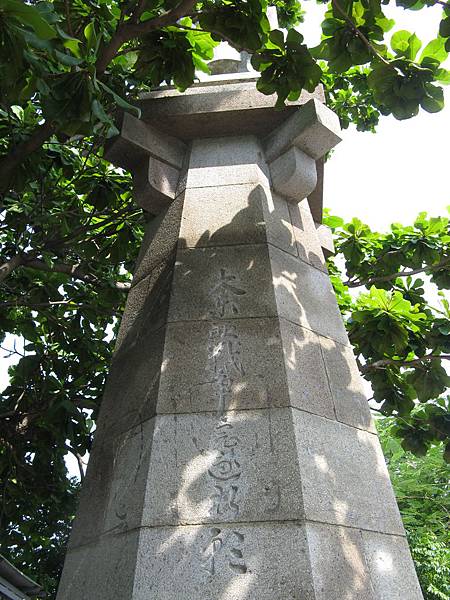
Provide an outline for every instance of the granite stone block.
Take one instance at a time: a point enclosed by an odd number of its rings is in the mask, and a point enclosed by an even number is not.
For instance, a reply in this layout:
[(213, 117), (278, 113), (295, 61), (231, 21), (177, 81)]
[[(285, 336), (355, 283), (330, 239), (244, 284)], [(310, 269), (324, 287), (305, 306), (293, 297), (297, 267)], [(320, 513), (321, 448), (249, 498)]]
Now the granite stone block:
[(242, 524), (143, 529), (140, 538), (139, 556), (133, 600), (265, 600), (314, 600), (305, 532), (304, 527), (294, 522), (287, 524)]
[(109, 489), (108, 501), (105, 513), (104, 526), (104, 532), (108, 534), (116, 534), (135, 529), (140, 526), (144, 507), (146, 489), (149, 476), (149, 466), (154, 436), (155, 423), (156, 419), (152, 418), (139, 424), (134, 428), (115, 438), (113, 442), (113, 472)]
[(184, 194), (181, 194), (169, 205), (166, 211), (160, 214), (148, 222), (146, 226), (144, 236), (136, 263), (132, 285), (133, 286), (149, 275), (162, 264), (168, 264), (175, 261), (175, 255), (179, 240), (181, 222), (184, 199)]
[(81, 545), (97, 540), (104, 531), (105, 518), (109, 499), (109, 493), (113, 476), (114, 456), (113, 439), (103, 440), (97, 435), (90, 455), (89, 462), (84, 482), (79, 496), (79, 509), (72, 526), (69, 545), (69, 552)]
[(323, 104), (315, 99), (311, 99), (288, 118), (265, 139), (265, 149), (266, 159), (271, 162), (291, 147), (295, 146), (314, 159), (320, 158), (341, 141), (339, 120), (336, 114)]
[(165, 212), (170, 204), (176, 196), (180, 175), (180, 170), (152, 157), (150, 157), (139, 166), (135, 168), (133, 179), (133, 196), (136, 203), (149, 213), (155, 215)]
[(298, 456), (302, 485), (304, 506), (306, 519), (326, 523), (349, 526), (388, 533), (405, 534), (379, 442), (376, 435), (318, 416), (292, 409), (297, 439)]
[(315, 600), (390, 600), (391, 596), (387, 594), (383, 596), (375, 596), (373, 590), (367, 565), (360, 531), (356, 529), (316, 523), (307, 523), (306, 527), (309, 551), (315, 591)]
[(266, 230), (266, 236), (267, 242), (278, 248), (295, 256), (298, 255), (294, 234), (289, 211), (289, 203), (286, 199), (272, 191), (271, 195), (267, 195), (266, 201), (263, 204), (263, 211)]
[(291, 220), (298, 251), (298, 255), (300, 259), (327, 273), (327, 269), (324, 256), (321, 245), (320, 239), (307, 202), (306, 200), (297, 205), (290, 203), (289, 207)]
[(238, 244), (247, 244), (270, 243), (296, 256), (297, 250), (286, 200), (277, 195), (273, 195), (268, 189), (259, 184), (249, 185), (234, 185), (211, 188), (188, 188), (186, 192), (180, 236), (180, 248), (209, 247)]
[(157, 409), (158, 414), (208, 411), (248, 409), (275, 406), (289, 406), (289, 398), (278, 319), (261, 318), (209, 322), (201, 321), (170, 323), (167, 328), (160, 382)]
[(152, 270), (150, 274), (136, 283), (129, 291), (116, 342), (115, 354), (127, 348), (135, 345), (140, 335), (160, 328), (166, 323), (169, 304), (170, 293), (176, 257), (175, 253), (165, 262), (161, 262)]
[(376, 433), (376, 429), (369, 408), (367, 396), (365, 392), (361, 375), (358, 368), (352, 348), (335, 342), (327, 338), (320, 337), (326, 370), (334, 402), (337, 420), (352, 426), (367, 430)]
[(66, 556), (65, 567), (58, 589), (57, 600), (129, 600), (134, 599), (135, 572), (139, 535), (135, 530), (126, 534), (107, 536), (95, 544), (83, 546), (69, 551)]
[(154, 331), (144, 326), (134, 343), (122, 348), (114, 355), (101, 406), (96, 436), (103, 435), (117, 435), (132, 428), (155, 414), (165, 337), (165, 328)]
[(329, 227), (321, 223), (315, 222), (315, 224), (321, 247), (325, 258), (327, 258), (335, 254), (335, 250), (333, 238), (333, 233)]
[(291, 411), (287, 409), (264, 409), (212, 414), (208, 413), (157, 416), (156, 420), (142, 524), (148, 526), (179, 524), (195, 524), (225, 522), (245, 522), (300, 519), (303, 515), (300, 480)]
[(154, 419), (149, 419), (122, 434), (114, 436), (100, 432), (96, 435), (85, 480), (80, 497), (80, 510), (75, 520), (70, 539), (70, 549), (92, 542), (107, 534), (118, 534), (140, 526), (148, 472), (149, 461), (153, 439)]
[(317, 182), (316, 164), (315, 160), (297, 148), (292, 147), (277, 158), (270, 164), (270, 170), (272, 185), (276, 192), (294, 202), (298, 202), (307, 197), (312, 193), (316, 186)]
[(274, 247), (269, 247), (277, 307), (280, 316), (322, 335), (348, 345), (348, 339), (328, 275), (312, 266)]
[(259, 183), (268, 186), (268, 168), (265, 162), (260, 144), (255, 136), (244, 136), (230, 138), (213, 138), (201, 140), (195, 140), (192, 145), (187, 182), (187, 188), (208, 187), (216, 186)]
[(280, 326), (285, 362), (285, 369), (290, 398), (290, 405), (312, 413), (335, 419), (335, 412), (322, 354), (319, 336), (313, 332), (300, 326), (281, 319)]
[(406, 538), (398, 536), (387, 535), (371, 532), (361, 531), (366, 559), (369, 566), (370, 575), (376, 599), (403, 600), (423, 600), (422, 594), (409, 550)]
[(266, 239), (265, 226), (263, 215), (263, 203), (266, 199), (268, 192), (259, 184), (221, 186), (213, 188), (190, 188), (186, 189), (183, 214), (180, 233), (180, 246), (189, 248), (227, 245), (264, 243)]
[(183, 320), (217, 320), (234, 318), (276, 316), (276, 309), (274, 291), (272, 285), (272, 276), (267, 245), (244, 245), (180, 250), (177, 255), (168, 319), (171, 322)]
[(186, 144), (176, 137), (168, 135), (163, 131), (135, 117), (126, 112), (123, 113), (120, 137), (115, 138), (108, 146), (106, 154), (106, 159), (117, 165), (132, 171), (138, 161), (151, 155), (177, 168), (181, 168), (186, 150)]

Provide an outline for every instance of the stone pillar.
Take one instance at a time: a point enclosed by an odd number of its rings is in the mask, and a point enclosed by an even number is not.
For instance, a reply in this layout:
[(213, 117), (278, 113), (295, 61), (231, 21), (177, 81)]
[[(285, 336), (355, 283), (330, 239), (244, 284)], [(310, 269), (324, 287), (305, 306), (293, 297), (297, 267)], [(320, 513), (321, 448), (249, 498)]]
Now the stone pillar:
[(57, 600), (422, 600), (397, 506), (355, 362), (327, 273), (322, 246), (329, 248), (329, 238), (307, 202), (317, 184), (316, 161), (340, 140), (337, 119), (318, 99), (305, 97), (285, 111), (274, 111), (267, 98), (254, 92), (254, 82), (199, 86), (184, 97), (172, 91), (156, 93), (142, 103), (144, 122), (125, 117), (121, 137), (110, 150), (111, 160), (135, 170), (136, 200), (158, 216), (149, 223), (126, 308), (101, 412), (78, 517), (75, 522)]

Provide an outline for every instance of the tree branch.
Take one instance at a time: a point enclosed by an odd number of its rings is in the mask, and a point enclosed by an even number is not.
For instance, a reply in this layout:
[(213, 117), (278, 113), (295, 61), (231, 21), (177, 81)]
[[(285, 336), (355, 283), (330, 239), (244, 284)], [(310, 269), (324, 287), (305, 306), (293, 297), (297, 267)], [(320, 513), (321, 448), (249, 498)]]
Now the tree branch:
[(85, 478), (84, 465), (82, 458), (79, 453), (75, 451), (72, 447), (66, 444), (66, 449), (76, 458), (79, 470), (81, 483), (83, 483)]
[[(102, 285), (98, 278), (81, 270), (78, 265), (69, 265), (62, 263), (55, 263), (51, 266), (39, 259), (28, 259), (23, 262), (23, 266), (30, 268), (47, 272), (54, 272), (66, 274), (75, 279), (77, 279), (96, 286)], [(130, 288), (130, 284), (126, 282), (116, 282), (115, 285), (116, 289), (127, 290)]]
[(0, 282), (7, 278), (16, 268), (23, 264), (23, 258), (21, 254), (17, 254), (8, 261), (0, 266)]
[(450, 258), (446, 258), (435, 264), (436, 265), (425, 266), (420, 268), (401, 271), (383, 276), (376, 276), (371, 278), (366, 281), (356, 280), (357, 281), (348, 280), (343, 284), (349, 287), (358, 287), (365, 286), (367, 287), (378, 282), (382, 282), (394, 280), (400, 277), (406, 277), (430, 271), (438, 270), (450, 263)]
[(115, 33), (112, 37), (108, 44), (105, 45), (101, 51), (96, 64), (97, 74), (102, 75), (121, 47), (124, 43), (134, 38), (140, 38), (150, 32), (176, 23), (181, 17), (188, 16), (197, 2), (197, 0), (182, 0), (179, 4), (171, 10), (167, 11), (156, 17), (140, 23), (134, 23), (130, 21), (123, 23), (119, 23)]
[[(123, 44), (134, 38), (139, 38), (150, 32), (173, 24), (183, 16), (188, 16), (198, 0), (182, 0), (179, 4), (171, 10), (163, 13), (153, 19), (140, 23), (125, 22), (121, 18), (115, 33), (108, 43), (104, 45), (99, 54), (96, 64), (97, 75), (101, 77)], [(13, 170), (17, 167), (31, 154), (42, 146), (56, 130), (55, 125), (47, 122), (37, 128), (29, 138), (15, 147), (4, 157), (0, 161), (0, 191), (4, 191), (8, 188)]]
[[(103, 283), (95, 276), (85, 272), (76, 265), (70, 265), (62, 263), (55, 263), (51, 265), (40, 259), (24, 254), (19, 254), (3, 264), (0, 268), (0, 281), (4, 280), (7, 276), (11, 274), (13, 270), (20, 266), (46, 272), (53, 272), (66, 274), (75, 279), (77, 279), (98, 287), (105, 287)], [(131, 286), (129, 282), (124, 282), (116, 281), (114, 287), (119, 290), (128, 291)]]
[(405, 367), (416, 366), (421, 366), (423, 362), (427, 362), (431, 360), (450, 360), (450, 355), (444, 354), (434, 354), (432, 353), (416, 359), (408, 360), (382, 359), (370, 364), (367, 364), (362, 367), (363, 372), (376, 369), (383, 369), (388, 366), (401, 366)]
[(332, 0), (332, 4), (350, 26), (355, 33), (373, 54), (386, 65), (390, 67), (394, 68), (389, 61), (386, 60), (376, 49), (363, 33), (357, 28), (355, 24), (351, 18), (340, 5), (337, 0)]
[(137, 24), (129, 23), (126, 27), (128, 35), (130, 35), (130, 39), (134, 37), (140, 37), (154, 30), (166, 27), (175, 23), (182, 17), (189, 16), (197, 3), (197, 0), (182, 0), (179, 4), (171, 10), (163, 13), (157, 17)]
[(71, 36), (74, 37), (74, 34), (71, 21), (70, 14), (70, 7), (69, 0), (64, 0), (65, 13), (68, 31)]

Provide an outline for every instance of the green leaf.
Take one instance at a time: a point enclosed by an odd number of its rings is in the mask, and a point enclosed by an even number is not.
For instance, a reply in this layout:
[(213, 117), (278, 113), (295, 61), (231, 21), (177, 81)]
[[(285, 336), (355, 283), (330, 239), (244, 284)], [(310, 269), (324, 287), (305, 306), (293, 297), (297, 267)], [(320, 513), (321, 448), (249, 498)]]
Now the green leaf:
[(72, 66), (76, 66), (80, 65), (83, 61), (80, 59), (76, 58), (73, 56), (61, 52), (57, 50), (54, 50), (55, 57), (56, 57), (58, 61), (62, 63), (64, 65), (72, 67)]
[(132, 114), (138, 118), (140, 118), (141, 114), (141, 110), (137, 107), (129, 103), (118, 95), (110, 88), (106, 84), (99, 80), (98, 79), (98, 84), (109, 94), (111, 95), (118, 106), (128, 112)]
[(417, 397), (420, 402), (425, 402), (440, 395), (442, 393), (450, 386), (450, 379), (445, 370), (439, 362), (440, 361), (429, 361), (429, 364), (424, 363), (424, 365), (419, 368), (413, 370), (408, 376), (408, 380), (415, 389), (417, 394)]
[(428, 112), (432, 113), (441, 111), (445, 106), (443, 89), (439, 87), (434, 86), (430, 84), (425, 84), (426, 95), (421, 99), (421, 104), (422, 108)]
[(87, 43), (87, 48), (88, 52), (93, 49), (96, 50), (98, 49), (99, 40), (96, 33), (95, 29), (95, 25), (92, 20), (84, 29), (84, 35), (86, 39)]
[(417, 37), (415, 33), (411, 34), (408, 30), (400, 30), (393, 35), (391, 39), (391, 46), (394, 51), (397, 55), (404, 56), (410, 60), (414, 60), (417, 54), (420, 49), (422, 44), (418, 37)]
[(446, 38), (450, 37), (450, 17), (447, 17), (441, 21), (439, 29), (439, 35), (444, 38)]
[(31, 27), (35, 32), (38, 37), (44, 40), (48, 40), (57, 37), (57, 34), (54, 28), (42, 17), (40, 12), (33, 6), (25, 3), (19, 0), (2, 0), (1, 7), (4, 12), (13, 16), (22, 23)]
[(269, 38), (272, 43), (279, 48), (284, 49), (284, 36), (282, 31), (280, 30), (274, 30), (270, 32)]
[(433, 59), (440, 63), (446, 60), (448, 56), (448, 53), (445, 48), (445, 38), (439, 37), (427, 44), (424, 49), (418, 62), (421, 63), (427, 58)]
[(435, 75), (435, 79), (440, 83), (446, 85), (450, 84), (450, 71), (443, 68), (441, 68), (436, 70)]
[(290, 49), (299, 49), (302, 44), (303, 44), (304, 40), (303, 36), (296, 30), (291, 28), (288, 32), (286, 40), (286, 47)]

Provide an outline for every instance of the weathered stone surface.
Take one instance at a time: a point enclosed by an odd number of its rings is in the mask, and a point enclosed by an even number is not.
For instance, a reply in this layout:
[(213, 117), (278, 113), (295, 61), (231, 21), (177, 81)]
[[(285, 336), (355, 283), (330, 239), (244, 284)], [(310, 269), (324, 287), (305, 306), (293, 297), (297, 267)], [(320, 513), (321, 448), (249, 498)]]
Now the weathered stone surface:
[(329, 386), (321, 349), (320, 337), (313, 332), (283, 319), (280, 319), (280, 326), (285, 358), (285, 375), (287, 379), (290, 398), (290, 405), (312, 413), (335, 419), (335, 414), (333, 401)]
[(289, 211), (289, 203), (286, 199), (272, 191), (272, 194), (267, 196), (263, 205), (264, 221), (266, 225), (266, 234), (267, 242), (278, 248), (295, 256), (298, 255), (292, 224)]
[(306, 527), (309, 551), (311, 559), (311, 571), (313, 576), (316, 600), (391, 600), (389, 593), (384, 596), (375, 596), (373, 590), (369, 572), (364, 553), (363, 543), (360, 531), (356, 529), (316, 523), (308, 523)]
[(128, 294), (125, 310), (122, 319), (115, 348), (115, 352), (124, 345), (134, 345), (143, 326), (147, 326), (147, 331), (157, 330), (165, 324), (169, 302), (170, 292), (176, 255), (174, 253), (168, 256), (167, 261), (159, 262), (149, 274), (132, 286)]
[[(206, 126), (185, 160), (178, 184), (157, 180), (169, 204), (148, 228), (129, 296), (99, 418), (95, 445), (58, 600), (386, 600), (420, 600), (395, 501), (355, 364), (328, 276), (314, 220), (320, 220), (319, 199), (313, 200), (314, 218), (306, 201), (290, 210), (286, 198), (271, 191), (266, 160), (259, 139), (248, 135), (251, 124), (236, 136), (211, 140)], [(336, 120), (313, 101), (276, 131), (266, 146), (270, 163), (294, 147), (314, 158), (337, 140)], [(227, 130), (226, 121), (244, 97), (230, 86), (224, 96), (208, 89), (181, 97), (166, 89), (165, 99), (179, 117), (196, 120), (206, 105), (214, 103), (222, 136), (231, 134), (237, 123), (265, 108), (267, 99), (246, 111)], [(181, 169), (158, 155), (159, 166)], [(148, 161), (152, 153), (139, 147), (136, 152)], [(285, 195), (293, 195), (279, 178)]]
[(424, 600), (422, 595), (413, 564), (406, 539), (402, 537), (362, 531), (362, 536), (365, 554), (376, 599), (403, 600)]
[(110, 375), (107, 382), (101, 407), (96, 437), (107, 435), (112, 436), (121, 433), (135, 426), (154, 415), (157, 401), (161, 367), (165, 338), (165, 328), (163, 327), (155, 331), (151, 328), (151, 321), (145, 325), (133, 341), (119, 349), (114, 355)]
[(322, 223), (323, 207), (323, 201), (324, 179), (324, 157), (316, 161), (317, 179), (317, 184), (315, 190), (309, 195), (308, 199), (308, 203), (310, 207), (313, 218), (316, 223)]
[(192, 320), (211, 320), (248, 317), (276, 316), (275, 298), (271, 283), (272, 277), (268, 251), (266, 245), (248, 245), (246, 246), (231, 246), (212, 248), (199, 248), (179, 251), (177, 255), (169, 312), (169, 321)]
[(146, 157), (152, 156), (167, 163), (179, 169), (182, 167), (187, 145), (177, 138), (169, 135), (163, 131), (125, 112), (123, 115), (120, 135), (109, 146), (106, 153), (107, 160), (132, 171), (137, 163)]
[(97, 543), (80, 547), (69, 551), (66, 556), (64, 569), (56, 600), (129, 600), (135, 597), (133, 592), (137, 550), (139, 537), (138, 531), (125, 534), (107, 536)]
[(75, 520), (70, 541), (70, 550), (85, 544), (94, 542), (106, 534), (119, 534), (140, 526), (147, 482), (149, 461), (152, 447), (155, 419), (150, 419), (141, 423), (134, 428), (116, 436), (103, 436), (104, 439), (96, 441), (80, 497), (80, 510)]
[(239, 135), (246, 134), (264, 136), (268, 134), (291, 114), (297, 110), (297, 106), (315, 97), (321, 102), (325, 101), (323, 89), (320, 85), (313, 94), (303, 91), (299, 99), (288, 104), (283, 110), (275, 109), (275, 96), (265, 96), (256, 90), (255, 78), (240, 80), (233, 78), (227, 80), (202, 82), (181, 93), (174, 88), (167, 87), (143, 95), (139, 105), (142, 111), (142, 119), (172, 135), (185, 140), (200, 138)]
[(327, 273), (327, 270), (319, 236), (316, 229), (307, 200), (304, 200), (297, 205), (290, 203), (289, 207), (291, 220), (299, 258), (317, 268)]
[(289, 405), (289, 396), (284, 367), (282, 343), (278, 319), (264, 318), (254, 318), (211, 322), (201, 321), (170, 323), (167, 328), (159, 391), (157, 413), (217, 412), (221, 407), (230, 410), (247, 409)]
[(320, 338), (329, 382), (334, 402), (337, 420), (352, 426), (376, 432), (375, 426), (371, 415), (361, 376), (351, 347), (345, 346), (326, 338)]
[(107, 506), (105, 507), (104, 532), (108, 534), (116, 534), (135, 529), (141, 525), (144, 506), (146, 489), (149, 477), (149, 466), (154, 440), (154, 433), (157, 419), (153, 418), (141, 422), (137, 426), (114, 439), (112, 444), (113, 450), (113, 473), (110, 486)]
[(245, 600), (314, 600), (304, 526), (293, 522), (288, 524), (274, 524), (194, 526), (176, 528), (152, 528), (143, 530), (140, 537), (139, 556), (133, 600)]
[(326, 258), (335, 254), (335, 249), (333, 240), (333, 236), (330, 228), (324, 224), (320, 224), (315, 222), (317, 233), (321, 247), (325, 257)]
[(88, 543), (97, 541), (104, 531), (104, 521), (109, 498), (109, 492), (113, 475), (114, 458), (113, 447), (113, 440), (102, 440), (97, 437), (93, 446), (85, 479), (80, 493), (79, 508), (72, 527), (69, 545), (69, 553), (77, 547)]
[(295, 440), (290, 409), (264, 409), (256, 411), (249, 410), (219, 414), (207, 413), (157, 416), (156, 420), (147, 488), (142, 520), (143, 525), (193, 524), (227, 522), (253, 522), (292, 519), (300, 519), (303, 514), (298, 464), (296, 459)]
[(293, 254), (297, 254), (287, 203), (284, 199), (276, 195), (272, 196), (269, 190), (260, 184), (246, 184), (244, 185), (232, 185), (209, 188), (190, 188), (186, 189), (180, 236), (180, 247), (209, 247), (238, 244), (255, 244), (268, 242)]
[(275, 191), (292, 201), (298, 202), (305, 198), (315, 189), (317, 182), (316, 164), (315, 160), (297, 148), (292, 147), (277, 158), (270, 165), (270, 171), (272, 184)]
[[(146, 226), (145, 233), (137, 260), (133, 278), (132, 286), (134, 286), (140, 281), (149, 275), (162, 264), (170, 264), (171, 260), (174, 262), (175, 253), (178, 245), (183, 206), (184, 196), (182, 193), (168, 206), (167, 210), (151, 220)], [(126, 314), (129, 310), (127, 307)]]
[(264, 160), (261, 146), (259, 141), (254, 135), (229, 138), (213, 138), (194, 141), (192, 145), (186, 186), (192, 188), (257, 183), (268, 186), (268, 168)]
[(175, 197), (177, 192), (180, 175), (180, 170), (161, 161), (153, 157), (149, 157), (148, 159), (144, 160), (141, 166), (135, 169), (133, 180), (133, 196), (137, 204), (151, 214), (158, 214), (166, 210)]
[(404, 531), (379, 442), (375, 435), (328, 419), (293, 409), (294, 420), (302, 485), (305, 516), (307, 520), (317, 521), (403, 535)]
[(344, 344), (348, 344), (348, 340), (330, 281), (325, 273), (294, 257), (274, 247), (269, 247), (275, 294), (279, 315), (291, 321)]
[(311, 99), (286, 120), (266, 138), (264, 146), (267, 162), (271, 162), (291, 147), (295, 146), (314, 159), (318, 159), (341, 141), (339, 120), (336, 114), (323, 104), (315, 99)]
[(267, 201), (267, 192), (260, 184), (246, 184), (242, 185), (229, 185), (211, 188), (188, 188), (185, 193), (185, 199), (180, 234), (180, 247), (202, 247), (227, 245), (264, 243), (266, 239), (266, 227), (263, 217), (263, 203)]

